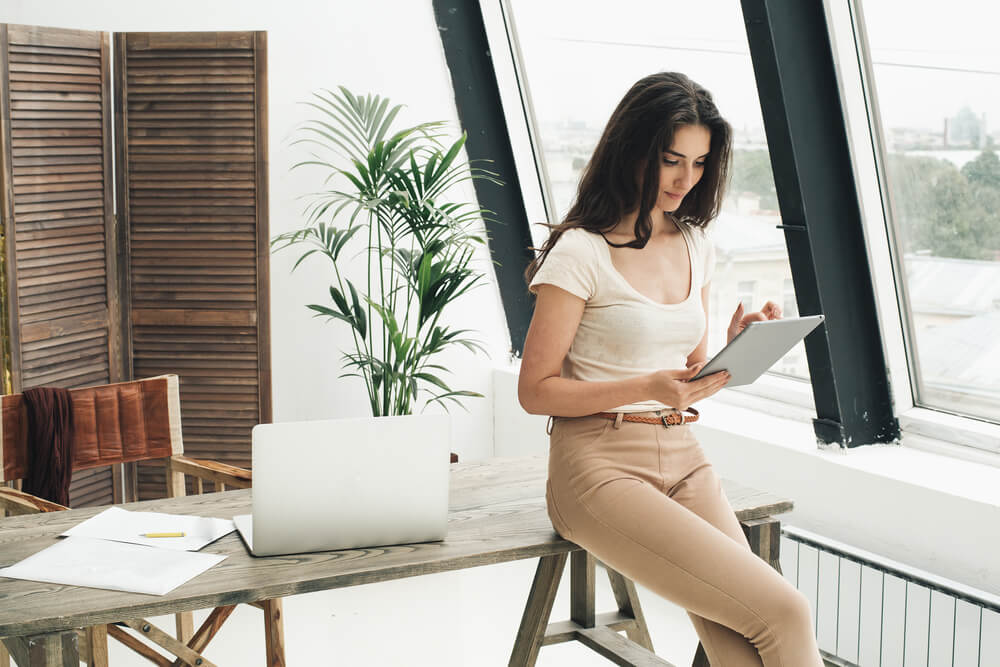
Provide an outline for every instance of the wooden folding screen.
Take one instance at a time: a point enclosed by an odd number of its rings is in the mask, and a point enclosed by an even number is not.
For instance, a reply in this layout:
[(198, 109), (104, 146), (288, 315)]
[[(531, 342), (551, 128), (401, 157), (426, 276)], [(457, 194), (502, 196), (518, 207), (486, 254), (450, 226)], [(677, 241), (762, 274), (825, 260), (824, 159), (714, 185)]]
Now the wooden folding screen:
[[(126, 337), (131, 343), (128, 358), (134, 378), (175, 372), (180, 376), (185, 453), (194, 458), (205, 457), (243, 467), (250, 465), (249, 433), (255, 423), (270, 421), (267, 197), (266, 82), (265, 34), (261, 32), (219, 33), (127, 33), (115, 35), (117, 149), (119, 210), (127, 222), (123, 243), (128, 248)], [(162, 490), (161, 471), (151, 468), (139, 474), (139, 494), (143, 497)]]
[[(121, 357), (117, 333), (118, 311), (117, 272), (113, 225), (111, 157), (110, 42), (106, 33), (14, 25), (0, 25), (0, 77), (0, 163), (2, 167), (2, 210), (9, 314), (4, 319), (4, 342), (11, 374), (8, 392), (45, 384), (73, 388), (122, 380)], [(112, 483), (109, 468), (79, 472), (71, 488), (71, 504), (88, 504), (111, 498)]]
[[(2, 118), (0, 122), (0, 192), (10, 313), (0, 315), (5, 328), (0, 358), (12, 370), (7, 392), (45, 384), (76, 387), (169, 373), (180, 375), (185, 449), (189, 454), (244, 465), (250, 464), (250, 430), (255, 423), (270, 421), (266, 101), (266, 45), (264, 33), (126, 33), (114, 35), (114, 175), (111, 166), (111, 50), (109, 34), (0, 24)], [(98, 470), (99, 484), (82, 475), (74, 480), (70, 503), (78, 505), (112, 501), (108, 470)], [(163, 484), (140, 473), (139, 494), (148, 486), (159, 494)], [(112, 214), (112, 184), (117, 183), (117, 225)]]

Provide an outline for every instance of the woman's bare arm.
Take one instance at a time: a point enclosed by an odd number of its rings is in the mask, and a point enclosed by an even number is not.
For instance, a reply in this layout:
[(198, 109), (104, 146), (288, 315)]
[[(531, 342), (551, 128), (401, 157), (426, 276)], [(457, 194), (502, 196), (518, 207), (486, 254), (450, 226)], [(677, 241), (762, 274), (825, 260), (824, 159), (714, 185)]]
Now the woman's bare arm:
[(525, 340), (518, 385), (518, 401), (528, 413), (571, 417), (587, 415), (650, 398), (649, 376), (639, 376), (619, 381), (595, 382), (575, 380), (560, 377), (562, 363), (573, 341), (584, 310), (584, 300), (556, 286), (544, 284), (538, 286), (534, 314)]

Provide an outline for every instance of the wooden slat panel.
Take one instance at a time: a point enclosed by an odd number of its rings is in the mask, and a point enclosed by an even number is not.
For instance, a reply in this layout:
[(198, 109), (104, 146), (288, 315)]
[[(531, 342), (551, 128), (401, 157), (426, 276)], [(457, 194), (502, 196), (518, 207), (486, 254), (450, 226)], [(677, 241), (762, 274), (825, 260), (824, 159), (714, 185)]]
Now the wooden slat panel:
[(156, 50), (162, 50), (174, 57), (242, 57), (246, 58), (255, 56), (252, 49), (254, 32), (199, 32), (193, 33), (169, 32), (167, 33), (129, 33), (125, 35), (128, 48), (139, 58), (154, 56)]
[[(185, 449), (188, 455), (244, 466), (250, 464), (250, 431), (256, 423), (270, 421), (269, 356), (260, 349), (269, 343), (266, 320), (268, 239), (266, 201), (266, 142), (264, 42), (256, 33), (129, 33), (116, 36), (115, 50), (121, 103), (118, 134), (124, 138), (118, 160), (128, 167), (119, 181), (120, 209), (127, 215), (128, 281), (128, 319), (131, 367), (134, 378), (170, 372), (179, 374)], [(162, 470), (142, 465), (137, 473), (140, 497), (160, 497), (165, 489)]]
[(88, 469), (74, 472), (70, 492), (70, 506), (75, 507), (93, 506), (107, 504), (111, 502), (110, 498), (106, 498), (107, 490), (111, 487), (112, 481), (110, 465), (98, 468)]
[[(122, 380), (117, 326), (117, 270), (111, 202), (110, 39), (105, 33), (30, 26), (3, 25), (0, 53), (2, 59), (3, 139), (4, 228), (8, 244), (11, 312), (8, 316), (12, 343), (13, 391), (44, 385), (72, 388)], [(72, 505), (102, 504), (113, 500), (109, 469), (77, 474), (70, 489)]]
[(96, 55), (93, 48), (84, 48), (76, 49), (68, 47), (54, 47), (34, 45), (28, 45), (24, 43), (15, 43), (10, 45), (9, 52), (14, 53), (48, 55), (53, 55), (62, 57), (69, 56), (87, 58), (99, 58), (100, 56)]
[[(104, 34), (99, 32), (38, 26), (9, 24), (8, 29), (12, 53), (24, 52), (26, 48), (35, 47), (44, 48), (48, 53), (57, 54), (65, 53), (99, 58)], [(64, 47), (65, 51), (60, 48)]]

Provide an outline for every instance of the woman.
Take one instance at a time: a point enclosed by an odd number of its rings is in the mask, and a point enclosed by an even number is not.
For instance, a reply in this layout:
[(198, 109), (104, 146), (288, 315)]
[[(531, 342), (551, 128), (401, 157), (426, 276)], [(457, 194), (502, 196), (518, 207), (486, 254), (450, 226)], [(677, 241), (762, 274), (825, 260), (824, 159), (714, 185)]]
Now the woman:
[[(555, 227), (525, 275), (538, 300), (524, 346), (518, 390), (520, 403), (528, 413), (551, 415), (549, 473), (546, 495), (548, 513), (557, 531), (617, 571), (687, 609), (713, 667), (822, 667), (806, 598), (752, 552), (719, 481), (686, 422), (698, 418), (691, 405), (718, 392), (729, 379), (725, 371), (691, 381), (706, 360), (709, 284), (714, 266), (714, 249), (702, 230), (719, 212), (730, 161), (732, 132), (705, 89), (678, 73), (657, 73), (635, 83), (615, 109), (581, 179), (575, 203), (562, 223)], [(730, 321), (727, 334), (730, 340), (751, 321), (780, 318), (780, 309), (770, 301), (760, 312), (745, 314), (741, 303)]]

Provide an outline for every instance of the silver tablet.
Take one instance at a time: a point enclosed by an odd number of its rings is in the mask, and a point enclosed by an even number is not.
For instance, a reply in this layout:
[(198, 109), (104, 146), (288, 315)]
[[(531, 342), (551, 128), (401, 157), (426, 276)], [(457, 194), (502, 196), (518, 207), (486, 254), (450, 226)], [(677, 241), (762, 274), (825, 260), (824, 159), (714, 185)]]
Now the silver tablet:
[(725, 387), (739, 386), (752, 383), (825, 319), (823, 315), (752, 322), (706, 364), (692, 381), (720, 371), (728, 370), (733, 375)]

